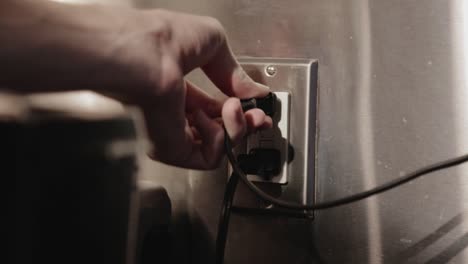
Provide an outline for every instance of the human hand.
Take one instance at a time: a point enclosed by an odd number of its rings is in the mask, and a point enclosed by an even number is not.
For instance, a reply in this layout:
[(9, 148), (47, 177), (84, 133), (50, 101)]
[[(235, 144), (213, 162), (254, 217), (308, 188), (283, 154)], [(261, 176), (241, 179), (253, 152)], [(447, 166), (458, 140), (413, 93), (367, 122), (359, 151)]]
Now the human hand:
[[(150, 138), (154, 147), (151, 157), (170, 164), (188, 168), (205, 169), (216, 168), (223, 155), (224, 132), (219, 120), (220, 116), (235, 145), (247, 132), (272, 126), (272, 120), (257, 108), (243, 114), (238, 97), (243, 98), (267, 96), (268, 88), (252, 81), (241, 68), (235, 59), (229, 47), (223, 27), (216, 19), (160, 10), (141, 10), (117, 7), (93, 5), (72, 5), (47, 1), (1, 1), (0, 30), (0, 57), (5, 63), (0, 64), (0, 87), (7, 87), (19, 92), (43, 92), (87, 89), (102, 93), (123, 101), (139, 105), (143, 110)], [(184, 80), (184, 75), (199, 66), (215, 85), (231, 98), (223, 103), (211, 98), (196, 86)]]
[[(140, 27), (139, 32), (145, 32), (141, 41), (142, 48), (138, 50), (140, 57), (147, 65), (143, 68), (149, 79), (150, 94), (145, 91), (136, 100), (143, 110), (149, 135), (154, 145), (151, 157), (166, 163), (187, 168), (202, 169), (211, 169), (216, 167), (222, 158), (224, 150), (224, 130), (219, 121), (220, 116), (230, 136), (235, 145), (247, 133), (272, 126), (272, 120), (259, 109), (253, 109), (243, 113), (239, 98), (264, 97), (270, 92), (267, 87), (254, 82), (242, 69), (234, 57), (228, 44), (224, 29), (216, 19), (161, 10), (145, 11), (143, 24), (136, 24)], [(231, 97), (223, 103), (214, 99), (193, 84), (185, 80), (183, 76), (199, 66), (210, 80), (224, 93)], [(138, 95), (138, 91), (132, 95)]]

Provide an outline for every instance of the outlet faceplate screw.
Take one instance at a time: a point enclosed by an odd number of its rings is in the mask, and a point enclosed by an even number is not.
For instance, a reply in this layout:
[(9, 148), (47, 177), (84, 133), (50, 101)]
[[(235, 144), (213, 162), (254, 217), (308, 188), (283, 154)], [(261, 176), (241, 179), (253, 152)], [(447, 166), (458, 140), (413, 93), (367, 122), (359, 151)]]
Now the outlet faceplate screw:
[(277, 69), (276, 67), (272, 65), (268, 65), (265, 69), (265, 72), (267, 76), (272, 77), (277, 73)]

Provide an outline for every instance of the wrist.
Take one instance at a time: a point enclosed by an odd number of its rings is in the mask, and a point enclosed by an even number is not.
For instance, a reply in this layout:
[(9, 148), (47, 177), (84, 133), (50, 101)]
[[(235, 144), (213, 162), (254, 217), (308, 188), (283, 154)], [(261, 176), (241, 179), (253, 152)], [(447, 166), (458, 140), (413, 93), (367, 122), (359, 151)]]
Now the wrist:
[(3, 73), (0, 77), (0, 85), (20, 91), (46, 91), (86, 89), (101, 92), (126, 94), (131, 86), (144, 86), (148, 84), (141, 75), (143, 64), (136, 59), (136, 51), (142, 54), (146, 53), (138, 42), (135, 29), (140, 32), (134, 21), (138, 20), (138, 11), (126, 8), (80, 5), (73, 5), (43, 1), (8, 1), (2, 5), (5, 9), (0, 18), (0, 58), (5, 62), (0, 68)]

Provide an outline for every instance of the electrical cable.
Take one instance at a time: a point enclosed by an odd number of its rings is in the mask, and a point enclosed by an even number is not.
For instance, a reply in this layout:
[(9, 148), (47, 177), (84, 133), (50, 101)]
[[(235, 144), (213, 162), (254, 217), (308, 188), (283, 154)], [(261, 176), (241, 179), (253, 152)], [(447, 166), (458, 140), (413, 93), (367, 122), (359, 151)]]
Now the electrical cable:
[[(225, 128), (224, 129), (225, 135), (224, 139), (225, 151), (231, 164), (233, 171), (226, 186), (223, 202), (218, 225), (218, 231), (216, 243), (216, 264), (224, 264), (224, 255), (231, 212), (244, 213), (259, 213), (262, 209), (252, 208), (239, 208), (232, 205), (239, 177), (243, 182), (253, 193), (264, 201), (272, 204), (280, 208), (263, 209), (270, 212), (264, 215), (274, 215), (283, 214), (287, 216), (294, 217), (306, 215), (304, 212), (314, 210), (321, 210), (340, 206), (356, 202), (377, 194), (385, 192), (430, 173), (456, 166), (468, 161), (468, 154), (436, 163), (416, 170), (410, 173), (373, 188), (365, 191), (333, 200), (309, 205), (298, 204), (278, 199), (267, 194), (252, 183), (247, 177), (234, 155), (231, 140)], [(267, 100), (261, 101), (262, 109), (270, 110), (275, 109), (273, 102), (276, 100), (274, 96), (270, 96)], [(257, 100), (244, 100), (243, 105), (247, 109), (259, 107)], [(283, 209), (289, 209), (290, 211)]]
[[(259, 209), (237, 208), (232, 205), (239, 177), (250, 190), (260, 198), (265, 201), (282, 208), (305, 211), (326, 209), (344, 205), (362, 200), (369, 197), (389, 190), (399, 186), (417, 178), (421, 177), (433, 172), (459, 165), (468, 161), (468, 154), (436, 163), (416, 170), (408, 174), (371, 189), (338, 199), (311, 205), (305, 205), (297, 204), (281, 200), (268, 195), (248, 180), (246, 175), (241, 168), (237, 160), (234, 156), (232, 149), (232, 144), (226, 129), (225, 132), (225, 150), (232, 167), (233, 171), (226, 186), (223, 202), (218, 225), (218, 231), (216, 243), (216, 264), (224, 264), (224, 255), (227, 238), (229, 223), (231, 212), (258, 213)], [(293, 215), (290, 211), (289, 216)]]
[(260, 189), (247, 179), (247, 177), (240, 167), (232, 151), (232, 143), (225, 128), (225, 141), (224, 139), (226, 153), (233, 169), (233, 170), (250, 190), (260, 198), (265, 201), (277, 206), (295, 210), (320, 210), (339, 206), (359, 201), (366, 198), (389, 190), (415, 179), (433, 172), (449, 168), (464, 163), (468, 161), (468, 154), (436, 163), (419, 169), (381, 185), (366, 191), (361, 192), (348, 196), (334, 200), (318, 203), (311, 205), (305, 205), (288, 202), (272, 197)]
[(240, 176), (234, 172), (233, 172), (230, 177), (225, 189), (224, 197), (219, 219), (218, 226), (217, 238), (216, 240), (215, 263), (220, 264), (224, 263), (224, 256), (225, 246), (227, 238), (229, 223), (233, 200), (238, 182)]

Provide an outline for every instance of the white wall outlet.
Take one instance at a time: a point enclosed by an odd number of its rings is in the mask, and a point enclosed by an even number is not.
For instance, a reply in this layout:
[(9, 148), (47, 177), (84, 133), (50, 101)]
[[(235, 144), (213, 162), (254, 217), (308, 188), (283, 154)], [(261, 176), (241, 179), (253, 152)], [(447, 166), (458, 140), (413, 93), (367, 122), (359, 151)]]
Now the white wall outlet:
[(287, 92), (274, 92), (277, 98), (275, 113), (272, 118), (273, 120), (273, 128), (257, 132), (247, 137), (246, 153), (249, 153), (253, 149), (276, 149), (280, 151), (281, 165), (282, 168), (279, 173), (268, 178), (261, 176), (248, 174), (248, 179), (252, 181), (263, 182), (271, 182), (275, 183), (286, 184), (288, 181), (289, 134), (290, 94)]
[[(280, 199), (303, 204), (313, 204), (315, 195), (315, 183), (318, 121), (317, 123), (318, 91), (318, 60), (310, 59), (266, 58), (243, 57), (239, 59), (240, 64), (252, 79), (269, 87), (271, 92), (274, 92), (281, 103), (273, 118), (275, 123), (274, 129), (260, 132), (254, 135), (250, 135), (246, 140), (234, 148), (234, 153), (236, 157), (244, 154), (248, 154), (250, 150), (258, 147), (263, 149), (272, 148), (280, 151), (282, 163), (280, 173), (266, 178), (248, 174), (249, 179), (268, 193)], [(232, 169), (229, 165), (228, 171), (231, 176)]]

